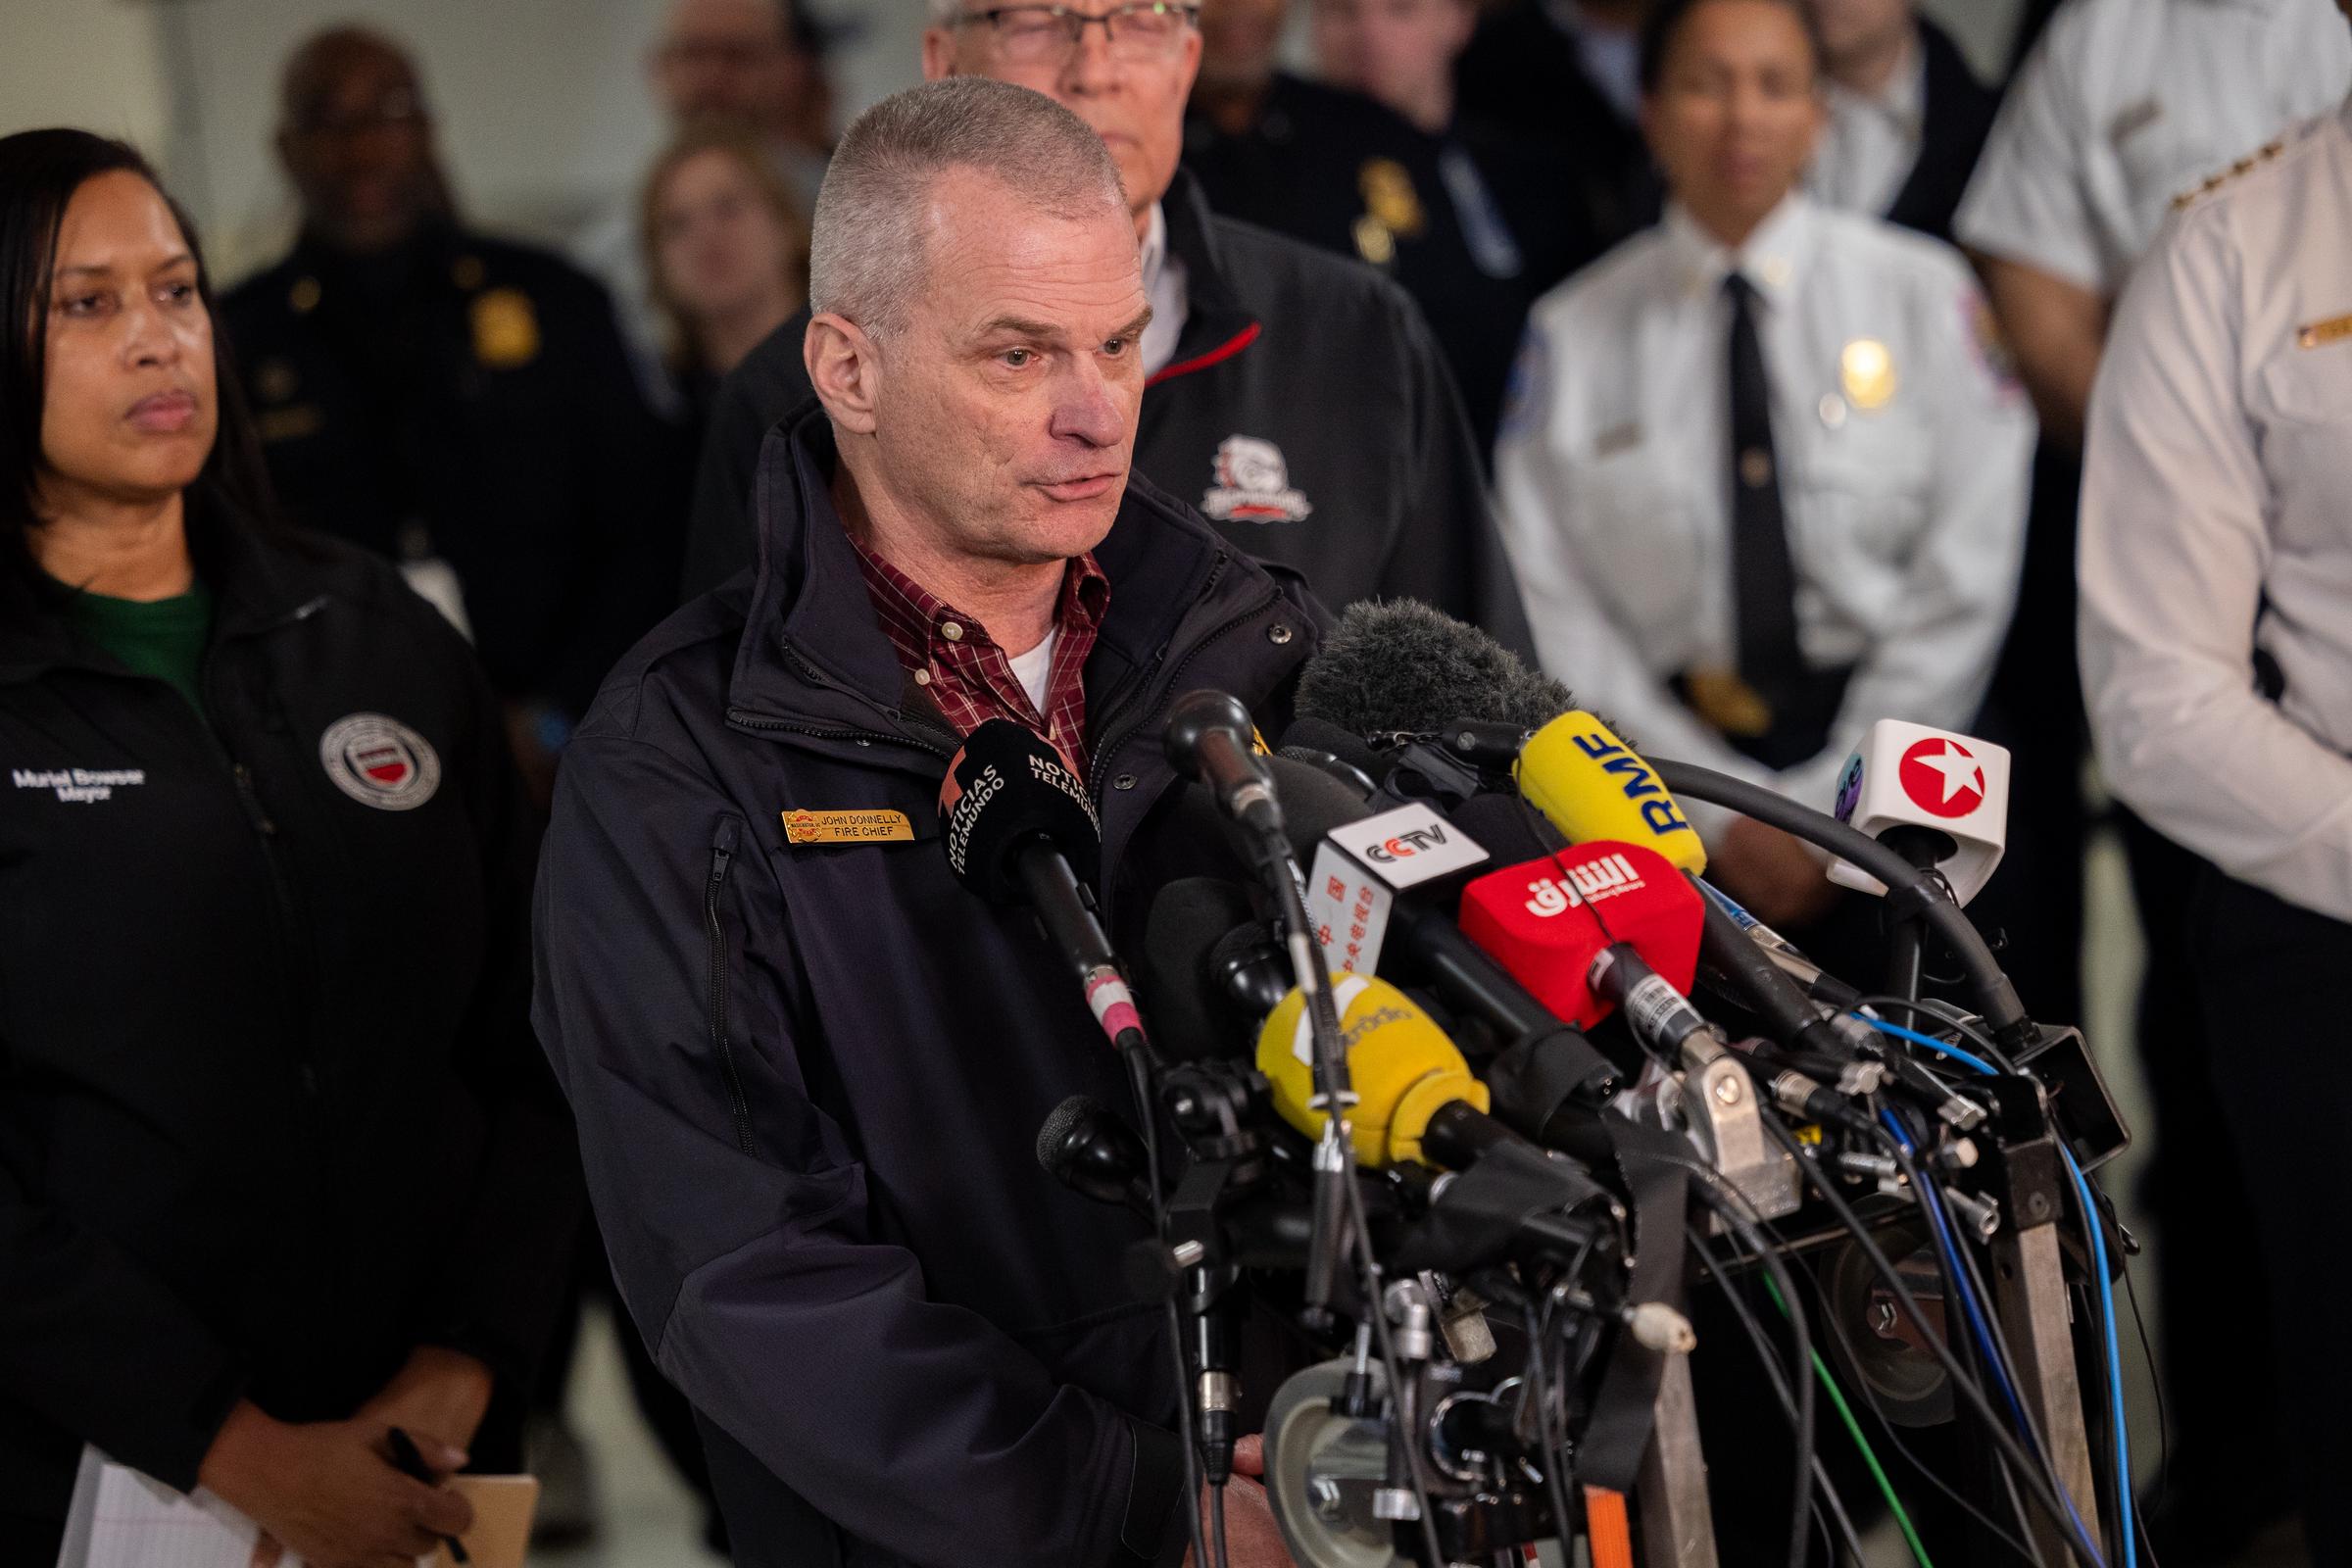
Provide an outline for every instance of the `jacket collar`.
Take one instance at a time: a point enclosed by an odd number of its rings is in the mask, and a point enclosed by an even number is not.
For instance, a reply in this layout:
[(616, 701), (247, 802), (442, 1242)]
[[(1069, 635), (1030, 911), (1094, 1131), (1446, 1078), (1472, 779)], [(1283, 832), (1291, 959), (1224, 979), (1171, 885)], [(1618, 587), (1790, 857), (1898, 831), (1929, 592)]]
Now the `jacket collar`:
[[(953, 749), (955, 739), (918, 698), (877, 619), (852, 546), (831, 499), (831, 481), (837, 460), (831, 427), (820, 407), (811, 401), (771, 428), (762, 445), (754, 490), (760, 559), (729, 686), (729, 716), (756, 723), (763, 719), (834, 739), (897, 739), (935, 752)], [(1186, 518), (1182, 508), (1133, 472), (1113, 526), (1094, 555), (1113, 587), (1087, 674), (1091, 724), (1104, 717), (1100, 704), (1178, 637), (1187, 612), (1199, 610), (1204, 585), (1233, 553), (1203, 525)]]
[(1198, 179), (1180, 167), (1160, 204), (1165, 219), (1167, 251), (1184, 266), (1190, 312), (1172, 362), (1151, 377), (1150, 386), (1216, 363), (1246, 349), (1261, 329), (1256, 317), (1236, 295), (1216, 228), (1216, 220)]
[[(265, 533), (251, 519), (191, 494), (188, 503), (189, 537), (198, 574), (216, 596), (212, 642), (266, 632), (308, 613), (327, 598), (353, 592), (362, 569), (351, 561), (308, 547), (300, 536)], [(0, 685), (24, 681), (60, 667), (110, 668), (114, 665), (73, 628), (62, 612), (65, 592), (10, 574), (0, 581)]]

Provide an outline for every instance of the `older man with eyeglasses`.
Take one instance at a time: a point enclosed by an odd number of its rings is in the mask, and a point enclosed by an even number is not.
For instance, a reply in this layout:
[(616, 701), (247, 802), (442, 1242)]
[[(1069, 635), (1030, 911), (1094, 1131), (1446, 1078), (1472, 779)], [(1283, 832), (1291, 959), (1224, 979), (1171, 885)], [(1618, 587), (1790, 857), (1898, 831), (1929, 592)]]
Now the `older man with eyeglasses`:
[[(1421, 312), (1401, 290), (1370, 268), (1214, 215), (1180, 162), (1185, 105), (1201, 61), (1198, 6), (1163, 0), (1107, 5), (981, 5), (969, 0), (933, 0), (922, 52), (926, 78), (983, 75), (1032, 88), (1067, 106), (1103, 140), (1119, 172), (1136, 226), (1153, 320), (1141, 345), (1148, 379), (1135, 451), (1136, 471), (1200, 513), (1228, 539), (1260, 562), (1299, 573), (1326, 606), (1396, 595), (1422, 599), (1531, 652), (1525, 610), (1498, 537), (1461, 398)], [(812, 396), (800, 350), (807, 318), (798, 318), (756, 350), (722, 387), (704, 453), (685, 580), (689, 594), (715, 585), (753, 562), (752, 479), (761, 442), (775, 422)]]

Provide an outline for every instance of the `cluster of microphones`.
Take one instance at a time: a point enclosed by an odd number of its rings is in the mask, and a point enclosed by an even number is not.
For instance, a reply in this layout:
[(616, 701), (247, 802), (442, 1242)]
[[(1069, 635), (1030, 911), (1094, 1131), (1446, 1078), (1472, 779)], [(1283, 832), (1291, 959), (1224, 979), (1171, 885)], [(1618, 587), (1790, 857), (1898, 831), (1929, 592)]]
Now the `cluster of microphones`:
[[(2085, 1562), (2105, 1561), (2096, 1521), (2131, 1515), (2069, 1462), (2070, 1446), (1997, 1339), (1971, 1340), (1968, 1259), (2049, 1185), (2108, 1158), (2126, 1138), (2076, 1032), (2032, 1021), (1963, 906), (2000, 859), (2008, 760), (1995, 746), (1908, 724), (1877, 725), (1822, 811), (1711, 771), (1649, 758), (1483, 634), (1410, 602), (1350, 609), (1298, 680), (1294, 719), (1271, 748), (1232, 695), (1186, 692), (1166, 711), (1167, 758), (1185, 783), (1148, 825), (1187, 871), (1138, 891), (1115, 948), (1098, 907), (1102, 838), (1087, 781), (1025, 728), (994, 721), (971, 733), (942, 787), (943, 837), (956, 876), (989, 903), (1033, 910), (1134, 1084), (1130, 1110), (1073, 1098), (1040, 1130), (1039, 1160), (1075, 1192), (1133, 1208), (1151, 1228), (1132, 1260), (1138, 1285), (1166, 1298), (1188, 1452), (1220, 1503), (1244, 1414), (1265, 1421), (1267, 1493), (1298, 1563), (1494, 1562), (1539, 1540), (1586, 1538), (1595, 1565), (1630, 1561), (1626, 1522), (1690, 1539), (1690, 1478), (1672, 1475), (1668, 1383), (1694, 1341), (1685, 1299), (1693, 1272), (1766, 1271), (1802, 1344), (1774, 1384), (1798, 1431), (1791, 1561), (1829, 1506), (1834, 1534), (1854, 1533), (1814, 1451), (1809, 1336), (1780, 1223), (1819, 1212), (1885, 1270), (1909, 1355), (1949, 1378), (1945, 1397), (1985, 1422), (2018, 1509), (2005, 1523)], [(1743, 811), (1819, 846), (1838, 882), (1883, 896), (1891, 940), (1888, 983), (1831, 975), (1703, 878), (1707, 855), (1683, 799)], [(1253, 1403), (1237, 1385), (1241, 1320), (1254, 1300), (1332, 1353)], [(1876, 1236), (1907, 1222), (1951, 1272), (1931, 1314)], [(1957, 971), (1956, 1001), (1920, 996), (1923, 957)], [(1195, 1563), (1222, 1563), (1221, 1510), (1195, 1532)], [(1843, 1358), (1848, 1377), (1872, 1381), (1866, 1354)]]

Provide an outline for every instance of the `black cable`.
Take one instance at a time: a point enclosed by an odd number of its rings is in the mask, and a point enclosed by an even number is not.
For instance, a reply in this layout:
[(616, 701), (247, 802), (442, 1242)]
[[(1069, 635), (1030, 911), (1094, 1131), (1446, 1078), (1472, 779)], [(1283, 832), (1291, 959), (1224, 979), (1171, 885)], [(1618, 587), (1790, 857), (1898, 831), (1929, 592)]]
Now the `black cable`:
[(1927, 1327), (1928, 1316), (1898, 1271), (1871, 1236), (1865, 1223), (1777, 1117), (1766, 1115), (1758, 1118), (1769, 1134), (1796, 1159), (1801, 1174), (1849, 1232), (1919, 1329), (1922, 1340), (1940, 1362), (2001, 1451), (2018, 1465), (2037, 1504), (2065, 1531), (2070, 1546), (2088, 1568), (2104, 1568), (2104, 1559), (2030, 1455), (1940, 1339)]
[(1212, 1485), (1209, 1490), (1213, 1544), (1217, 1562), (1222, 1566), (1230, 1561), (1227, 1541), (1225, 1498), (1226, 1494), (1225, 1483), (1219, 1482)]
[[(2002, 1372), (2016, 1396), (2017, 1412), (2025, 1425), (2033, 1451), (2040, 1461), (2042, 1475), (2061, 1498), (2068, 1494), (2056, 1467), (2055, 1456), (2031, 1402), (2022, 1391), (2021, 1365), (2008, 1345), (1993, 1297), (1957, 1228), (1945, 1215), (1952, 1251), (1966, 1277), (1966, 1283), (1983, 1308), (1984, 1325), (1990, 1336), (1989, 1353), (1998, 1358)], [(1924, 1212), (1930, 1200), (1940, 1200), (1940, 1190), (1931, 1185), (1911, 1154), (1888, 1135), (1882, 1138), (1905, 1175)]]
[[(1182, 1319), (1173, 1294), (1164, 1304), (1176, 1381), (1178, 1433), (1183, 1453), (1187, 1521), (1195, 1568), (1211, 1563), (1206, 1551), (1200, 1511), (1201, 1472), (1192, 1412), (1193, 1385), (1185, 1354)], [(1157, 1119), (1151, 1090), (1151, 1062), (1142, 1047), (1121, 1053), (1128, 1065), (1130, 1086), (1136, 1099), (1147, 1157), (1148, 1186), (1155, 1237), (1164, 1249), (1166, 1242), (1165, 1197), (1157, 1132)], [(1221, 1549), (1212, 1568), (1229, 1568)]]
[[(1901, 1437), (1902, 1428), (1888, 1414), (1866, 1377), (1856, 1376), (1855, 1389), (1890, 1446), (1915, 1475), (1930, 1485), (2022, 1560), (2046, 1568), (2036, 1548), (2030, 1544), (2033, 1533), (2027, 1528), (2022, 1539), (2012, 1535), (1996, 1520), (1938, 1474)], [(1817, 1282), (1813, 1293), (1821, 1307), (1821, 1319), (1844, 1355), (1848, 1366), (1858, 1369), (1864, 1365), (1860, 1353)]]
[[(1805, 1424), (1775, 1348), (1739, 1289), (1708, 1245), (1700, 1226), (1686, 1224), (1686, 1233), (1693, 1250), (1717, 1281), (1726, 1299), (1757, 1352), (1760, 1365), (1792, 1425), (1792, 1432), (1801, 1431)], [(1812, 1443), (1799, 1440), (1813, 1482), (1813, 1491), (1825, 1503), (1838, 1528), (1824, 1533), (1838, 1536), (1856, 1564), (1864, 1561), (1858, 1535), (1826, 1468)], [(1795, 1377), (1810, 1384), (1813, 1379), (1809, 1348), (1804, 1360), (1793, 1362)], [(1785, 1298), (1789, 1293), (1788, 1287), (1781, 1286)]]
[(1574, 1517), (1561, 1472), (1561, 1455), (1564, 1445), (1554, 1443), (1545, 1369), (1548, 1335), (1544, 1316), (1540, 1316), (1533, 1301), (1523, 1303), (1522, 1312), (1530, 1340), (1528, 1362), (1528, 1395), (1534, 1401), (1544, 1475), (1555, 1514), (1555, 1531), (1563, 1555), (1573, 1560), (1572, 1540)]
[(2156, 1401), (2160, 1448), (2159, 1492), (2168, 1494), (2170, 1486), (2169, 1421), (2161, 1377), (2132, 1282), (2128, 1260), (2121, 1272)]
[[(1878, 1396), (1864, 1378), (1855, 1385), (1889, 1444), (1915, 1473), (2024, 1560), (2047, 1568), (2029, 1527), (2023, 1527), (2024, 1540), (2014, 1537), (1982, 1508), (1935, 1471), (1902, 1440), (1898, 1427), (1880, 1404)], [(1758, 1231), (1772, 1242), (1774, 1250), (1784, 1254), (1791, 1250), (1788, 1242), (1740, 1191), (1710, 1167), (1693, 1160), (1657, 1155), (1662, 1160), (1679, 1166), (1701, 1178), (1704, 1188), (1742, 1207)], [(1837, 1316), (1832, 1303), (1815, 1281), (1814, 1298), (1821, 1307), (1821, 1319), (1845, 1354), (1849, 1366), (1860, 1368), (1864, 1363), (1851, 1339)]]

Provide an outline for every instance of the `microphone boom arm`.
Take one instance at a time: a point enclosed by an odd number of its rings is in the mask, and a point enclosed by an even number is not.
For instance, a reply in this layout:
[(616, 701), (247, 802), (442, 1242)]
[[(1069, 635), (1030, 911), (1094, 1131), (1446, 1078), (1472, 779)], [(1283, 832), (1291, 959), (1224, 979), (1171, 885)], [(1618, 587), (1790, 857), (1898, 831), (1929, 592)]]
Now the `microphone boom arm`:
[(2030, 1049), (2039, 1036), (2013, 988), (1980, 934), (1947, 893), (1899, 854), (1849, 825), (1761, 786), (1702, 766), (1644, 754), (1661, 782), (1670, 792), (1740, 812), (1846, 859), (1889, 888), (1888, 902), (1927, 921), (1949, 945), (1965, 970), (1996, 1039), (2013, 1051)]

